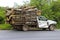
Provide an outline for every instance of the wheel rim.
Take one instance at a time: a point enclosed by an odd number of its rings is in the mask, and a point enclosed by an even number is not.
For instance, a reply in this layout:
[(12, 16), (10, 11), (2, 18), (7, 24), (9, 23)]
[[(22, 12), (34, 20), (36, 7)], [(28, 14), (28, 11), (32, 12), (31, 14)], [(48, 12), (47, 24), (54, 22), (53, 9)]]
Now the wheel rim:
[(53, 31), (55, 27), (52, 25), (50, 27), (51, 32), (52, 31)]
[(23, 31), (27, 31), (28, 29), (28, 27), (27, 26), (23, 26)]

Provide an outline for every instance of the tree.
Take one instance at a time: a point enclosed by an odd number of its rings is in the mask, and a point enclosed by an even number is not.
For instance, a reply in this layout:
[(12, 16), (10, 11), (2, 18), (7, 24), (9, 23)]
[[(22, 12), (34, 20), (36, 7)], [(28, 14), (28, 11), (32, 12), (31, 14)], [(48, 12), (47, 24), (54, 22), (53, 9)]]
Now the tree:
[[(31, 0), (30, 4), (34, 6), (35, 6), (42, 11), (42, 15), (46, 16), (47, 18), (53, 19), (52, 15), (50, 14), (53, 14), (51, 7), (53, 6), (49, 4), (51, 4), (51, 1), (49, 0)], [(50, 17), (51, 17), (52, 18), (50, 18)]]
[(52, 11), (53, 11), (55, 16), (55, 20), (58, 22), (60, 22), (60, 1), (58, 0), (56, 3), (55, 1), (52, 7)]
[(46, 18), (51, 19), (57, 21), (58, 25), (57, 23), (57, 26), (60, 26), (60, 0), (51, 0), (53, 1), (49, 0), (31, 0), (30, 4), (33, 6), (36, 6), (38, 9), (42, 10), (42, 15), (48, 17)]

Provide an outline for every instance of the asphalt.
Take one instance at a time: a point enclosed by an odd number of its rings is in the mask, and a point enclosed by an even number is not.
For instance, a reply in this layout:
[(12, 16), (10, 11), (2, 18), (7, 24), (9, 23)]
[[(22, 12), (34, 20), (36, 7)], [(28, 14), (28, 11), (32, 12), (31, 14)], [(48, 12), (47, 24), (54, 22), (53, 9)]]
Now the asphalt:
[(50, 31), (25, 31), (27, 32), (21, 31), (9, 30), (0, 30), (0, 40), (60, 40), (60, 30)]

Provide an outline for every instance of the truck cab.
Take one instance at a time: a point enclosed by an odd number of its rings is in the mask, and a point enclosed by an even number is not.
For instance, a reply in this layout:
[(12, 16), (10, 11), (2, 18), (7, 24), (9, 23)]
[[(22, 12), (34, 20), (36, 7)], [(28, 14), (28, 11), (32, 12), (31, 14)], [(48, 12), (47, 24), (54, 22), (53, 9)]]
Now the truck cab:
[(48, 20), (46, 17), (42, 16), (38, 16), (37, 19), (38, 25), (40, 29), (41, 27), (44, 31), (45, 29), (54, 30), (55, 29), (55, 25), (58, 23), (56, 21)]

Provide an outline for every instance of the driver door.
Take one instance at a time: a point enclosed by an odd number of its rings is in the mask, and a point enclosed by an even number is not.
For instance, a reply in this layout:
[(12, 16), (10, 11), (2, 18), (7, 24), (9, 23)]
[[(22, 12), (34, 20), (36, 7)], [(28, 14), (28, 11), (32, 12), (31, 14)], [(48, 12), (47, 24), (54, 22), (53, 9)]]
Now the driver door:
[(47, 28), (48, 27), (48, 23), (46, 18), (41, 16), (42, 17), (38, 17), (38, 24), (39, 28)]

